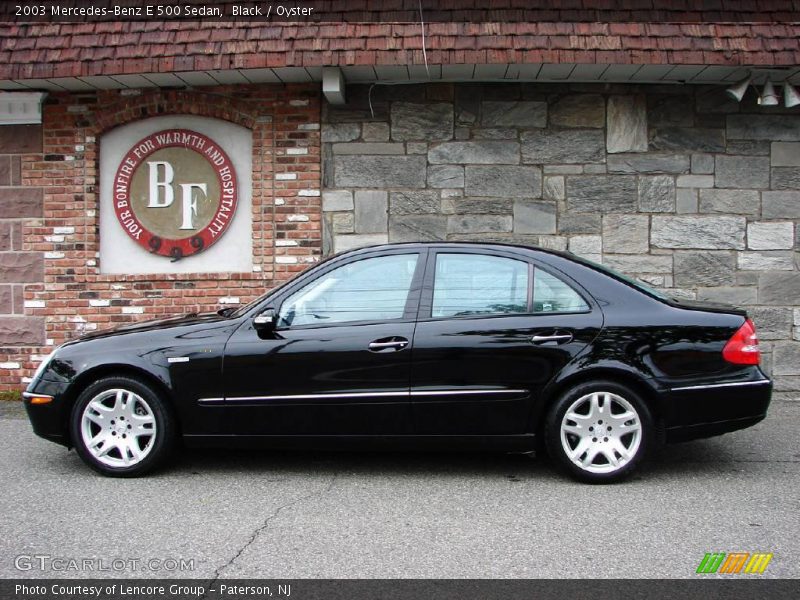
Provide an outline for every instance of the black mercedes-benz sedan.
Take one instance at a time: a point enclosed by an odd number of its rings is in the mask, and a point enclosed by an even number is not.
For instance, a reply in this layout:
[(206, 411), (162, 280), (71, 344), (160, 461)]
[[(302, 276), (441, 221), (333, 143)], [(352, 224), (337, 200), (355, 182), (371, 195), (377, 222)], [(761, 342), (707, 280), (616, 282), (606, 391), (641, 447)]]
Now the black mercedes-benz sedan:
[(88, 465), (107, 476), (137, 476), (162, 463), (178, 439), (188, 446), (215, 445), (351, 448), (357, 446), (525, 451), (545, 448), (557, 464), (584, 482), (613, 482), (631, 473), (657, 444), (716, 435), (750, 426), (765, 418), (773, 385), (759, 367), (759, 349), (754, 326), (744, 311), (730, 306), (675, 300), (606, 268), (565, 253), (512, 245), (459, 243), (407, 243), (365, 248), (336, 255), (242, 308), (145, 322), (94, 333), (61, 345), (41, 365), (23, 396), (36, 434), (75, 449)]

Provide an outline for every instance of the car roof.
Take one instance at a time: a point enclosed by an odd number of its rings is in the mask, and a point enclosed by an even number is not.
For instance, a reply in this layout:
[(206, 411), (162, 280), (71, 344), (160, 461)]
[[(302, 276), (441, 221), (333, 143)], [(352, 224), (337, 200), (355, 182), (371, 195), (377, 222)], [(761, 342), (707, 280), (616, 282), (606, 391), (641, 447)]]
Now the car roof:
[(622, 275), (582, 257), (566, 251), (543, 248), (537, 246), (520, 244), (497, 242), (467, 241), (422, 241), (418, 242), (400, 242), (374, 245), (341, 252), (330, 257), (326, 261), (335, 258), (350, 256), (356, 256), (361, 253), (366, 253), (384, 249), (388, 250), (406, 247), (413, 248), (433, 247), (438, 248), (472, 248), (506, 250), (521, 250), (531, 256), (552, 256), (590, 269), (595, 272), (624, 284), (629, 290), (665, 301), (665, 299), (656, 297), (652, 292), (645, 291), (641, 286), (632, 283), (629, 279)]
[(460, 248), (507, 249), (521, 250), (529, 252), (549, 254), (580, 262), (580, 258), (573, 254), (563, 251), (516, 243), (473, 241), (467, 240), (463, 241), (433, 241), (399, 242), (371, 245), (344, 251), (335, 254), (336, 257), (385, 249), (387, 250), (406, 247), (412, 248), (419, 247), (447, 247)]

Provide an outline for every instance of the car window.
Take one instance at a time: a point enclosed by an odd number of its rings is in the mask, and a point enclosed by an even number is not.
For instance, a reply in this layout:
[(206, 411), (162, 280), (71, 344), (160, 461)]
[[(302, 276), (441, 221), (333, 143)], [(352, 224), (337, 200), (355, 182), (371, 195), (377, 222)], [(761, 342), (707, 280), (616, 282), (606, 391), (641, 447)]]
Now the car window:
[(399, 319), (403, 317), (407, 299), (419, 254), (403, 254), (370, 258), (346, 264), (321, 276), (288, 297), (281, 307), (277, 326), (321, 325), (357, 321)]
[(576, 312), (588, 310), (589, 306), (575, 290), (562, 280), (547, 272), (537, 268), (534, 274), (533, 309), (534, 313), (549, 312)]
[(506, 314), (527, 312), (528, 300), (528, 264), (522, 261), (501, 257), (472, 254), (441, 254), (437, 254), (433, 295), (432, 317), (446, 317), (482, 314)]
[(639, 280), (627, 276), (605, 265), (600, 264), (581, 257), (580, 260), (595, 269), (608, 274), (617, 279), (641, 291), (658, 299), (669, 301), (671, 297)]

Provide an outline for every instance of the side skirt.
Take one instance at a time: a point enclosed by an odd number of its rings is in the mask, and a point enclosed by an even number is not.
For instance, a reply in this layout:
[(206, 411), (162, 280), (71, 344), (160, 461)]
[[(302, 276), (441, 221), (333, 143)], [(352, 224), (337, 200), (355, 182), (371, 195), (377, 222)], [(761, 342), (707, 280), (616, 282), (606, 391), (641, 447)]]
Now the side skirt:
[(516, 435), (454, 435), (450, 436), (430, 435), (391, 435), (379, 436), (367, 435), (327, 436), (305, 435), (284, 436), (266, 435), (261, 436), (253, 435), (183, 435), (183, 441), (187, 447), (267, 448), (288, 449), (360, 450), (453, 451), (475, 450), (480, 451), (531, 451), (536, 449), (536, 434), (520, 434)]

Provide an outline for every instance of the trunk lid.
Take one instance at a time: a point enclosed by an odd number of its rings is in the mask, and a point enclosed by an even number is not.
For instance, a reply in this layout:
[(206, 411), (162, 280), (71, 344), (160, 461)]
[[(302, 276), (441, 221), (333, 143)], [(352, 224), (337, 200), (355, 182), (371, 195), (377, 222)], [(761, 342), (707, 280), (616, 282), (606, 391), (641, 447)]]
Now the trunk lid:
[(747, 318), (747, 313), (745, 309), (729, 304), (707, 301), (700, 301), (674, 298), (670, 298), (670, 303), (685, 309), (738, 315)]

